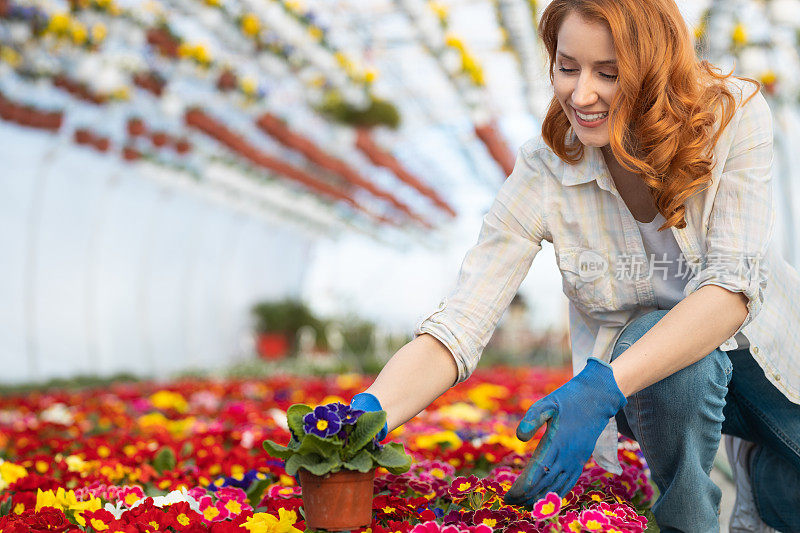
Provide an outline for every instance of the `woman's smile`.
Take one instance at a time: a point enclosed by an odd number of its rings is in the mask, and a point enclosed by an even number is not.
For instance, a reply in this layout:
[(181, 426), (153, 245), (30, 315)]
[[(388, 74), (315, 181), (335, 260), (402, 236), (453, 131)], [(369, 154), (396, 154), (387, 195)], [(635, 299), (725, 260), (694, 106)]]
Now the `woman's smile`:
[(575, 116), (575, 121), (581, 126), (589, 128), (593, 128), (605, 123), (608, 116), (608, 111), (597, 113), (583, 113), (571, 106)]

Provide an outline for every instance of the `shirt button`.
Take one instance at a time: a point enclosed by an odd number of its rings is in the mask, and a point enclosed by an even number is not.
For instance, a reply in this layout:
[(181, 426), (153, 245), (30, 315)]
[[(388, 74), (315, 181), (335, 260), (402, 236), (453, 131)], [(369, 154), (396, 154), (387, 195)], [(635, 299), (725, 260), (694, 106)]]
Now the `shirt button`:
[(758, 354), (759, 352), (759, 348), (756, 346), (753, 347), (753, 352), (754, 354)]
[(781, 378), (780, 374), (774, 374), (774, 376), (773, 376), (775, 381), (780, 381), (781, 379)]

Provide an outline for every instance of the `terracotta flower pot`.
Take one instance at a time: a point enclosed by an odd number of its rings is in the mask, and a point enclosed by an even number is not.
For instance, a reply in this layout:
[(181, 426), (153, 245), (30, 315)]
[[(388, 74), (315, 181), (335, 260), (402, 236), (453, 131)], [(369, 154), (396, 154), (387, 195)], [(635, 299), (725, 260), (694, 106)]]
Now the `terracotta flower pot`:
[(336, 473), (323, 476), (316, 476), (305, 470), (299, 470), (306, 527), (313, 529), (325, 529), (331, 531), (345, 531), (367, 526), (372, 522), (372, 510), (374, 469), (364, 473), (356, 471), (342, 470)]

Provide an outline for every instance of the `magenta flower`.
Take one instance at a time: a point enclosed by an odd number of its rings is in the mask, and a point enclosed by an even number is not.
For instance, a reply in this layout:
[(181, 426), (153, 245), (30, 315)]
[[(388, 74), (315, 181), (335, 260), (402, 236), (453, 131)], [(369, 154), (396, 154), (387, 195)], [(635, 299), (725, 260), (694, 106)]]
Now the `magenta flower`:
[(463, 498), (467, 496), (480, 486), (481, 486), (481, 480), (474, 475), (470, 475), (468, 478), (461, 476), (454, 479), (448, 491), (451, 497), (457, 499)]
[(583, 527), (579, 519), (578, 513), (571, 511), (567, 511), (565, 514), (559, 517), (559, 524), (564, 531), (573, 532), (578, 532), (583, 531)]
[(553, 492), (548, 492), (546, 496), (535, 503), (531, 514), (533, 518), (538, 520), (547, 519), (558, 515), (561, 509), (561, 499), (559, 495)]
[[(409, 533), (440, 533), (444, 531), (443, 526), (434, 521), (427, 521), (429, 522), (421, 523), (416, 525), (411, 529)], [(446, 526), (446, 528), (452, 528), (457, 532), (458, 530), (450, 526)]]
[(604, 527), (611, 525), (609, 518), (601, 511), (593, 509), (588, 509), (581, 512), (579, 516), (580, 523), (587, 531), (603, 531)]

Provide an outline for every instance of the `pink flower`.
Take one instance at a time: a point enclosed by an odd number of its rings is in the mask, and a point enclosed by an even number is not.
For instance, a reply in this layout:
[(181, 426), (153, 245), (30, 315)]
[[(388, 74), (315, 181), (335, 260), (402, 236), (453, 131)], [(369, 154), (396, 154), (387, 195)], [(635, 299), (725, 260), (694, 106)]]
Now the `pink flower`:
[(299, 486), (293, 487), (288, 487), (275, 484), (268, 489), (268, 497), (274, 499), (288, 499), (300, 496), (301, 494), (301, 489)]
[(593, 509), (588, 509), (581, 512), (579, 516), (580, 524), (589, 531), (603, 531), (604, 527), (611, 525), (611, 523), (607, 516), (601, 511)]
[(562, 501), (559, 495), (553, 492), (548, 492), (546, 496), (535, 503), (531, 514), (533, 518), (540, 520), (550, 518), (558, 515), (561, 509), (561, 505)]
[[(430, 521), (415, 525), (410, 531), (409, 533), (441, 533), (443, 530), (441, 525), (434, 521)], [(453, 526), (448, 526), (446, 527), (450, 528)]]
[(117, 494), (118, 501), (121, 501), (124, 506), (130, 508), (135, 503), (145, 497), (144, 493), (141, 487), (137, 486), (130, 486), (126, 485), (121, 487)]
[(204, 488), (199, 486), (195, 486), (187, 491), (188, 495), (197, 500), (198, 500), (207, 494), (207, 490)]
[(247, 497), (245, 491), (240, 488), (234, 487), (224, 487), (219, 489), (214, 493), (217, 499), (222, 501), (235, 500), (241, 503), (245, 502)]

